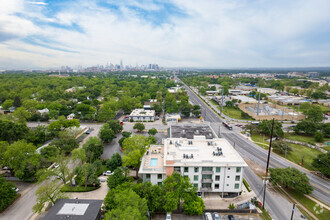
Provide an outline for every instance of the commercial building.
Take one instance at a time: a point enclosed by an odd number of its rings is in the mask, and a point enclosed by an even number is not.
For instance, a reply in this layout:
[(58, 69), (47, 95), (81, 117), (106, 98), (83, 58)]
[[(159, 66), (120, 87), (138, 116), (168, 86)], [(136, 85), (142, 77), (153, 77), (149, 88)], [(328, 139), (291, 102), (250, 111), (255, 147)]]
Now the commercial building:
[(55, 204), (47, 213), (43, 220), (60, 220), (65, 219), (86, 220), (101, 220), (101, 206), (103, 202), (103, 200), (92, 200), (72, 199), (58, 199)]
[(167, 113), (165, 116), (165, 121), (168, 123), (174, 122), (176, 123), (180, 121), (181, 119), (181, 118), (180, 114), (176, 113)]
[(255, 103), (259, 102), (255, 99), (250, 97), (239, 95), (235, 96), (231, 96), (231, 98), (230, 96), (231, 100), (237, 99), (235, 100), (240, 100), (242, 104), (243, 103)]
[(257, 88), (257, 91), (263, 93), (271, 95), (278, 93), (279, 91), (275, 89), (269, 88)]
[(144, 182), (149, 181), (153, 184), (161, 184), (166, 177), (174, 172), (178, 172), (185, 176), (189, 177), (191, 181), (198, 190), (198, 192), (205, 193), (219, 193), (222, 195), (232, 194), (237, 195), (242, 191), (243, 169), (247, 166), (243, 159), (227, 140), (222, 138), (218, 138), (209, 125), (203, 124), (177, 124), (169, 127), (169, 137), (163, 140), (161, 145), (152, 145), (145, 154), (142, 160), (139, 172)]
[(154, 121), (155, 119), (155, 110), (136, 109), (134, 110), (133, 110), (129, 116), (129, 119), (135, 121)]

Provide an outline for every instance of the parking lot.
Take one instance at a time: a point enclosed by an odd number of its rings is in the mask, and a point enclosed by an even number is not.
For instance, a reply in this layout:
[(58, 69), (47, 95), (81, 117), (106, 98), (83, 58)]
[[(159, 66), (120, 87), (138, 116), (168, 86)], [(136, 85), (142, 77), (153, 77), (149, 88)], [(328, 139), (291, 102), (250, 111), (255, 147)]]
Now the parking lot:
[[(205, 215), (193, 216), (186, 215), (182, 214), (172, 214), (172, 220), (206, 220)], [(261, 218), (256, 214), (239, 214), (241, 215), (235, 214), (231, 214), (234, 216), (235, 220), (260, 220)], [(165, 214), (155, 214), (152, 218), (152, 220), (165, 220), (166, 216)], [(223, 214), (219, 213), (220, 219), (223, 220), (229, 220), (228, 215), (231, 215), (229, 214)], [(212, 212), (212, 216), (213, 218), (213, 214)]]

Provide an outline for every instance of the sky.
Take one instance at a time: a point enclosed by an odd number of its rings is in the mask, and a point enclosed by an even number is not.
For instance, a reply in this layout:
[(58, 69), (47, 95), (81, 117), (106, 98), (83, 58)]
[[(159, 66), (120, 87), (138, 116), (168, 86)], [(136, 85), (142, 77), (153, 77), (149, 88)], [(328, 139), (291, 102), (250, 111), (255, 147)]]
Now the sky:
[(164, 67), (234, 68), (249, 67), (315, 67), (330, 66), (330, 0), (179, 0), (53, 0), (0, 0), (0, 69), (56, 68), (65, 65), (73, 67), (80, 64), (84, 67), (94, 65), (119, 64), (122, 58), (124, 65), (138, 65), (156, 63)]

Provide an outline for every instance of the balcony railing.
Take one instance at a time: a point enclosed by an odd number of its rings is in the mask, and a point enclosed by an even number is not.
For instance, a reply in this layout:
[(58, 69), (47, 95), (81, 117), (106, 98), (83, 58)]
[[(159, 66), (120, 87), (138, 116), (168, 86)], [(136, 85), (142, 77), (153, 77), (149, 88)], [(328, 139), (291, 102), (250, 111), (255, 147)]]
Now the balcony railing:
[(201, 187), (200, 190), (202, 192), (206, 192), (213, 191), (212, 187)]
[(202, 178), (202, 183), (212, 183), (214, 181), (211, 179), (204, 178), (203, 180)]
[(214, 171), (205, 170), (203, 171), (202, 169), (201, 173), (204, 174), (214, 174)]

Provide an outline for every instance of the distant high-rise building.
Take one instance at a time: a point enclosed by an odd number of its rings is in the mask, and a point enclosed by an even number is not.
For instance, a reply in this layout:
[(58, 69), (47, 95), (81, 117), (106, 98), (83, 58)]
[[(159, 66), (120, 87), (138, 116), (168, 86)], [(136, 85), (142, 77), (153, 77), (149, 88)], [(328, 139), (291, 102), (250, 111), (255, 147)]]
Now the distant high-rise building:
[(124, 67), (122, 59), (120, 61), (120, 69), (124, 69)]

